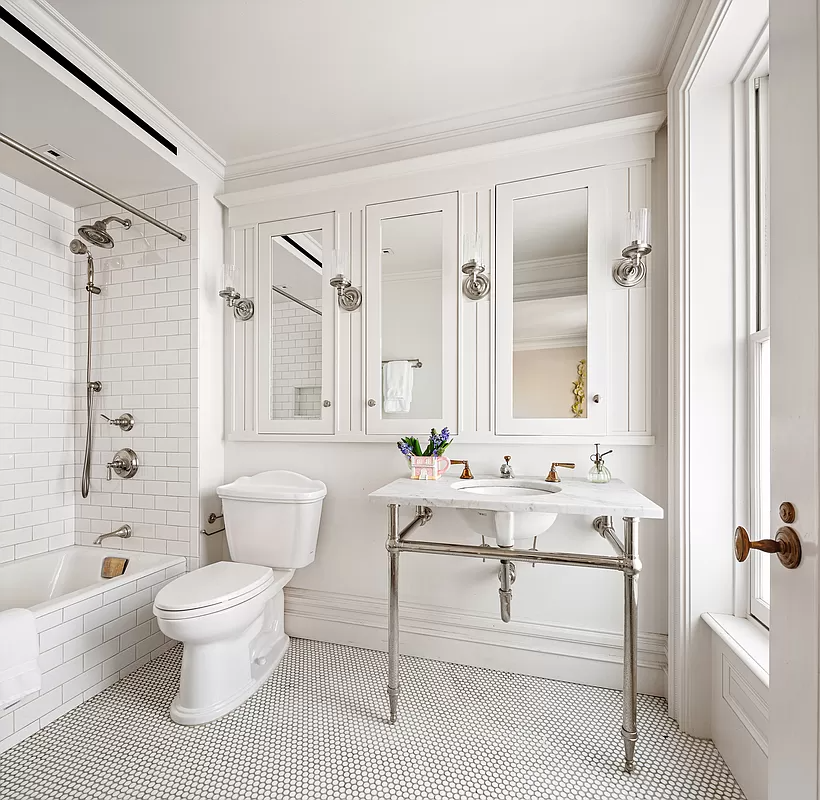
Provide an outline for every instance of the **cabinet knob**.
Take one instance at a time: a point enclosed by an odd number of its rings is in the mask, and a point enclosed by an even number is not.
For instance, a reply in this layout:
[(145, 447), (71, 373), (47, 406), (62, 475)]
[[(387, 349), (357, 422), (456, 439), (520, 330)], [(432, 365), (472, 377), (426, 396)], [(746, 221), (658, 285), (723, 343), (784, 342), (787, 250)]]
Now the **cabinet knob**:
[(329, 400), (324, 400), (323, 403), (323, 407), (327, 408), (331, 407), (331, 401)]
[(367, 405), (372, 408), (376, 406), (376, 402), (374, 399), (370, 399), (367, 401)]

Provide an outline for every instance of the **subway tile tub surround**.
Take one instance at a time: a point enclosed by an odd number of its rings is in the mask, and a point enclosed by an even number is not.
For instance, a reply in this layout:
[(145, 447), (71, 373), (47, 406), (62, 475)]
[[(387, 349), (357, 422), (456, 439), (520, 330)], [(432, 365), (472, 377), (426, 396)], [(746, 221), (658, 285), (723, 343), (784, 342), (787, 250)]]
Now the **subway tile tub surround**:
[[(132, 538), (108, 542), (124, 549), (198, 558), (196, 439), (196, 356), (197, 186), (185, 187), (127, 198), (128, 202), (190, 236), (184, 243), (135, 218), (129, 230), (113, 225), (109, 230), (116, 242), (113, 250), (90, 248), (96, 260), (102, 293), (94, 300), (93, 333), (93, 378), (102, 382), (102, 389), (95, 399), (91, 492), (87, 499), (77, 498), (77, 543), (90, 545), (95, 537), (128, 522), (133, 528)], [(85, 368), (86, 326), (85, 257), (75, 262), (75, 435), (76, 465), (81, 461), (85, 435)], [(123, 447), (130, 447), (139, 455), (140, 467), (134, 478), (106, 480), (105, 464)], [(113, 214), (124, 215), (120, 208), (108, 202), (76, 209), (76, 227)], [(128, 433), (106, 423), (99, 414), (115, 417), (124, 411), (133, 414), (136, 424)]]
[[(36, 590), (25, 590), (37, 621), (42, 685), (39, 693), (0, 713), (0, 752), (13, 746), (162, 653), (174, 644), (160, 632), (153, 611), (153, 601), (160, 589), (185, 570), (185, 558), (134, 554), (124, 576), (108, 581), (99, 580), (99, 569), (88, 575), (89, 555), (93, 556), (95, 568), (109, 550), (72, 547), (0, 567), (0, 579), (6, 585), (42, 576), (43, 569), (53, 571), (53, 580)], [(0, 597), (0, 607), (12, 607), (17, 604), (12, 593), (6, 590)], [(58, 591), (61, 584), (73, 590), (52, 599), (49, 590)]]
[(67, 246), (74, 229), (74, 209), (0, 173), (0, 563), (73, 544), (75, 531), (73, 418), (74, 388), (74, 263)]

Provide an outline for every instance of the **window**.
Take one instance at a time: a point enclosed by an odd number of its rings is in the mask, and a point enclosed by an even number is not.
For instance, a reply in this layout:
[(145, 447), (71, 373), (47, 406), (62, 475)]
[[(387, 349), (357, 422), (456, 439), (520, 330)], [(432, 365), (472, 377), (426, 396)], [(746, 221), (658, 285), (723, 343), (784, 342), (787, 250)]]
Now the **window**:
[[(769, 159), (768, 75), (753, 79), (752, 98), (753, 103), (752, 126), (753, 182), (751, 219), (753, 235), (750, 284), (750, 332), (748, 346), (750, 361), (749, 369), (750, 481), (751, 537), (755, 539), (771, 538), (770, 457), (770, 344), (769, 317)], [(764, 625), (769, 626), (771, 556), (753, 550), (750, 562), (750, 614)]]

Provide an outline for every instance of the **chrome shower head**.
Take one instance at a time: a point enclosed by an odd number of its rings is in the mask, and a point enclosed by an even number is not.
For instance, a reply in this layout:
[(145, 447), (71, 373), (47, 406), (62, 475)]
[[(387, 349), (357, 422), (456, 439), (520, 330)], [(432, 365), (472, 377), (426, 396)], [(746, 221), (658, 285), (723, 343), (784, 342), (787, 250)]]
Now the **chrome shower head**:
[(112, 216), (97, 221), (90, 225), (80, 226), (78, 230), (79, 235), (89, 243), (96, 246), (107, 249), (112, 249), (114, 246), (114, 241), (111, 235), (107, 231), (108, 224), (113, 221), (121, 224), (124, 228), (129, 229), (132, 224), (131, 219), (123, 219)]
[(79, 239), (74, 238), (70, 241), (69, 248), (72, 254), (78, 255), (83, 254), (87, 254), (88, 250), (84, 242)]

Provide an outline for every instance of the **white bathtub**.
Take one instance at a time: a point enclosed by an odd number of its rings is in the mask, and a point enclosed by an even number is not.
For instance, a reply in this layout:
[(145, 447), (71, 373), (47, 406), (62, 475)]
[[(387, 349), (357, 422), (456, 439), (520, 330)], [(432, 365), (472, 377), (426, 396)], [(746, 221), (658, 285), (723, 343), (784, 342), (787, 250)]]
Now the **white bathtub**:
[[(156, 572), (185, 562), (184, 557), (109, 549), (104, 547), (71, 546), (0, 565), (0, 611), (12, 608), (29, 608), (38, 617), (53, 610), (67, 606)], [(101, 577), (102, 562), (108, 556), (129, 558), (129, 562), (123, 576), (107, 579)]]
[[(42, 679), (42, 690), (9, 709), (0, 712), (0, 752), (4, 751), (165, 651), (173, 644), (159, 629), (153, 613), (153, 601), (160, 589), (176, 576), (185, 571), (185, 559), (181, 557), (110, 549), (105, 547), (73, 546), (0, 565), (0, 610), (17, 607), (29, 608), (36, 617)], [(129, 562), (123, 575), (110, 579), (100, 577), (105, 556), (127, 557)]]

